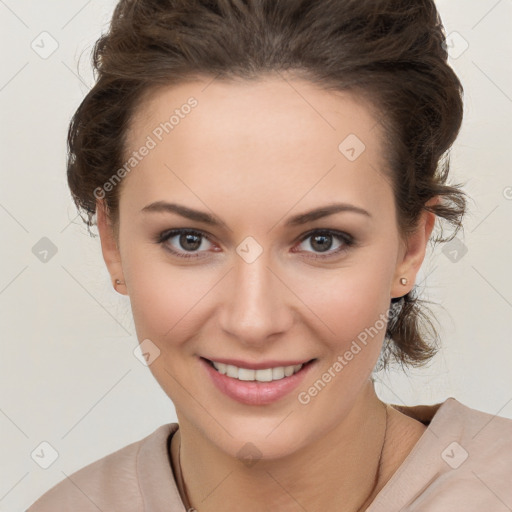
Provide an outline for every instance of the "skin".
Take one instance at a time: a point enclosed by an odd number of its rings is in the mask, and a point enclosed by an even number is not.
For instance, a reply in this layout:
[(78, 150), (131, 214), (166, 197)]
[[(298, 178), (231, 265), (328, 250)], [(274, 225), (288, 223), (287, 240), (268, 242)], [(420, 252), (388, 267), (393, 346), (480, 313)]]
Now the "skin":
[[(361, 332), (370, 327), (388, 310), (390, 299), (410, 292), (422, 263), (436, 216), (424, 211), (416, 231), (403, 241), (398, 233), (392, 189), (385, 175), (380, 126), (364, 103), (348, 93), (329, 92), (301, 79), (267, 76), (257, 81), (224, 81), (200, 78), (152, 93), (141, 105), (133, 119), (127, 145), (131, 151), (141, 147), (150, 133), (193, 95), (199, 103), (125, 178), (120, 189), (119, 226), (114, 226), (99, 199), (97, 217), (104, 259), (113, 280), (123, 281), (116, 289), (130, 298), (138, 340), (150, 339), (161, 352), (149, 368), (175, 406), (180, 428), (171, 445), (173, 465), (177, 465), (177, 447), (181, 443), (181, 467), (191, 505), (201, 511), (262, 511), (265, 504), (281, 511), (312, 510), (337, 511), (341, 502), (347, 512), (369, 505), (426, 430), (421, 423), (391, 408), (384, 448), (385, 408), (375, 392), (371, 376), (384, 339), (385, 327), (305, 406), (297, 400), (298, 392), (306, 390), (346, 351)], [(216, 389), (199, 363), (199, 356), (235, 358), (251, 361), (317, 358), (317, 366), (299, 388), (273, 404), (255, 406), (238, 403)], [(208, 235), (190, 260), (172, 255), (165, 247), (187, 254), (177, 235), (161, 245), (154, 241), (161, 232), (178, 227), (199, 230)], [(352, 212), (337, 213), (296, 227), (285, 227), (288, 217), (336, 202), (347, 202), (369, 211), (370, 217)], [(157, 201), (173, 202), (215, 215), (225, 224), (214, 227), (167, 212), (140, 212), (146, 206)], [(358, 242), (340, 254), (334, 252), (345, 243), (335, 237), (326, 253), (303, 235), (314, 229), (331, 229), (350, 234)], [(367, 149), (352, 163), (337, 148), (349, 134), (356, 134)], [(264, 251), (250, 264), (235, 252), (239, 244), (251, 235)], [(250, 468), (237, 458), (238, 451), (250, 441), (262, 455)], [(372, 493), (381, 448), (383, 452), (379, 482)], [(314, 259), (322, 254), (332, 254), (329, 259)], [(409, 280), (406, 286), (399, 283), (402, 276)]]

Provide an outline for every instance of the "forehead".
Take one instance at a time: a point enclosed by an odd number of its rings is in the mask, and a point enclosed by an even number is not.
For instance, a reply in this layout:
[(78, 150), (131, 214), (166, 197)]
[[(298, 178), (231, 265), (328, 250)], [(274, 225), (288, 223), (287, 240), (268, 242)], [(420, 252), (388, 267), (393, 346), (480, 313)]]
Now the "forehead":
[[(371, 106), (362, 97), (348, 91), (328, 91), (308, 81), (296, 78), (271, 75), (251, 80), (236, 79), (226, 80), (201, 78), (147, 92), (144, 96), (132, 120), (129, 141), (131, 146), (144, 135), (156, 131), (156, 137), (168, 135), (169, 130), (186, 135), (199, 130), (203, 141), (236, 138), (237, 145), (244, 137), (254, 139), (256, 129), (260, 140), (274, 141), (277, 134), (282, 142), (310, 141), (318, 144), (318, 138), (326, 138), (326, 142), (341, 141), (344, 136), (353, 133), (369, 144), (378, 142), (379, 128), (376, 118), (372, 115)], [(170, 126), (160, 134), (157, 126), (170, 122)], [(188, 107), (194, 101), (194, 108)], [(191, 121), (183, 122), (188, 117)]]
[(137, 164), (136, 172), (130, 172), (123, 187), (136, 188), (140, 202), (155, 200), (157, 195), (176, 190), (176, 180), (181, 176), (192, 190), (206, 194), (215, 190), (232, 199), (246, 191), (244, 199), (259, 193), (276, 194), (289, 206), (300, 199), (300, 194), (309, 190), (308, 199), (315, 200), (315, 193), (329, 195), (326, 201), (344, 199), (368, 203), (389, 202), (391, 193), (383, 172), (385, 163), (381, 142), (381, 128), (368, 105), (348, 92), (330, 92), (304, 80), (268, 76), (254, 81), (236, 80), (197, 79), (153, 92), (144, 99), (132, 121), (128, 139), (127, 156), (145, 145), (152, 148)]

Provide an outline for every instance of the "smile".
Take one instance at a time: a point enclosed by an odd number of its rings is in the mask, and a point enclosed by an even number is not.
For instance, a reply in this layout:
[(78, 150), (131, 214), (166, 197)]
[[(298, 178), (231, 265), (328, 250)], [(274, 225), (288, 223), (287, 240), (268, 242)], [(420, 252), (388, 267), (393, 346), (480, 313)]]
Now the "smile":
[(317, 365), (318, 361), (314, 359), (303, 363), (283, 366), (273, 366), (271, 362), (259, 363), (264, 368), (250, 368), (214, 361), (201, 357), (199, 359), (202, 367), (206, 372), (214, 385), (223, 395), (243, 404), (257, 406), (271, 404), (291, 394)]

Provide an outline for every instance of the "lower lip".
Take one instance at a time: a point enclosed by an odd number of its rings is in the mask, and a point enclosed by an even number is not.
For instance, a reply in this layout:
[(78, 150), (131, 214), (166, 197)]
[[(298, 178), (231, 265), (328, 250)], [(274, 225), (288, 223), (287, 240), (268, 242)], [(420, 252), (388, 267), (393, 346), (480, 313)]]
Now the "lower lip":
[(204, 359), (200, 357), (200, 361), (212, 380), (215, 386), (227, 396), (241, 403), (249, 405), (266, 405), (277, 401), (292, 392), (304, 379), (316, 362), (315, 360), (311, 361), (306, 364), (296, 373), (291, 376), (271, 382), (243, 381), (222, 374), (216, 370)]

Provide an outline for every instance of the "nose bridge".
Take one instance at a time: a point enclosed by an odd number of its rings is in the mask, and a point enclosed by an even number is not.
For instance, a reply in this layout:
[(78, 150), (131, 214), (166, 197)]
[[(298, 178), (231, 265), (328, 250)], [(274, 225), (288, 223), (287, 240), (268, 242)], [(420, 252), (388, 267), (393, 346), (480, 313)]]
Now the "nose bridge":
[(246, 344), (259, 344), (265, 341), (273, 334), (281, 333), (288, 329), (292, 321), (292, 313), (287, 305), (287, 293), (286, 288), (271, 270), (270, 254), (264, 251), (259, 257), (252, 261), (237, 256), (226, 291), (221, 318), (221, 325), (224, 330), (236, 338), (240, 342)]

